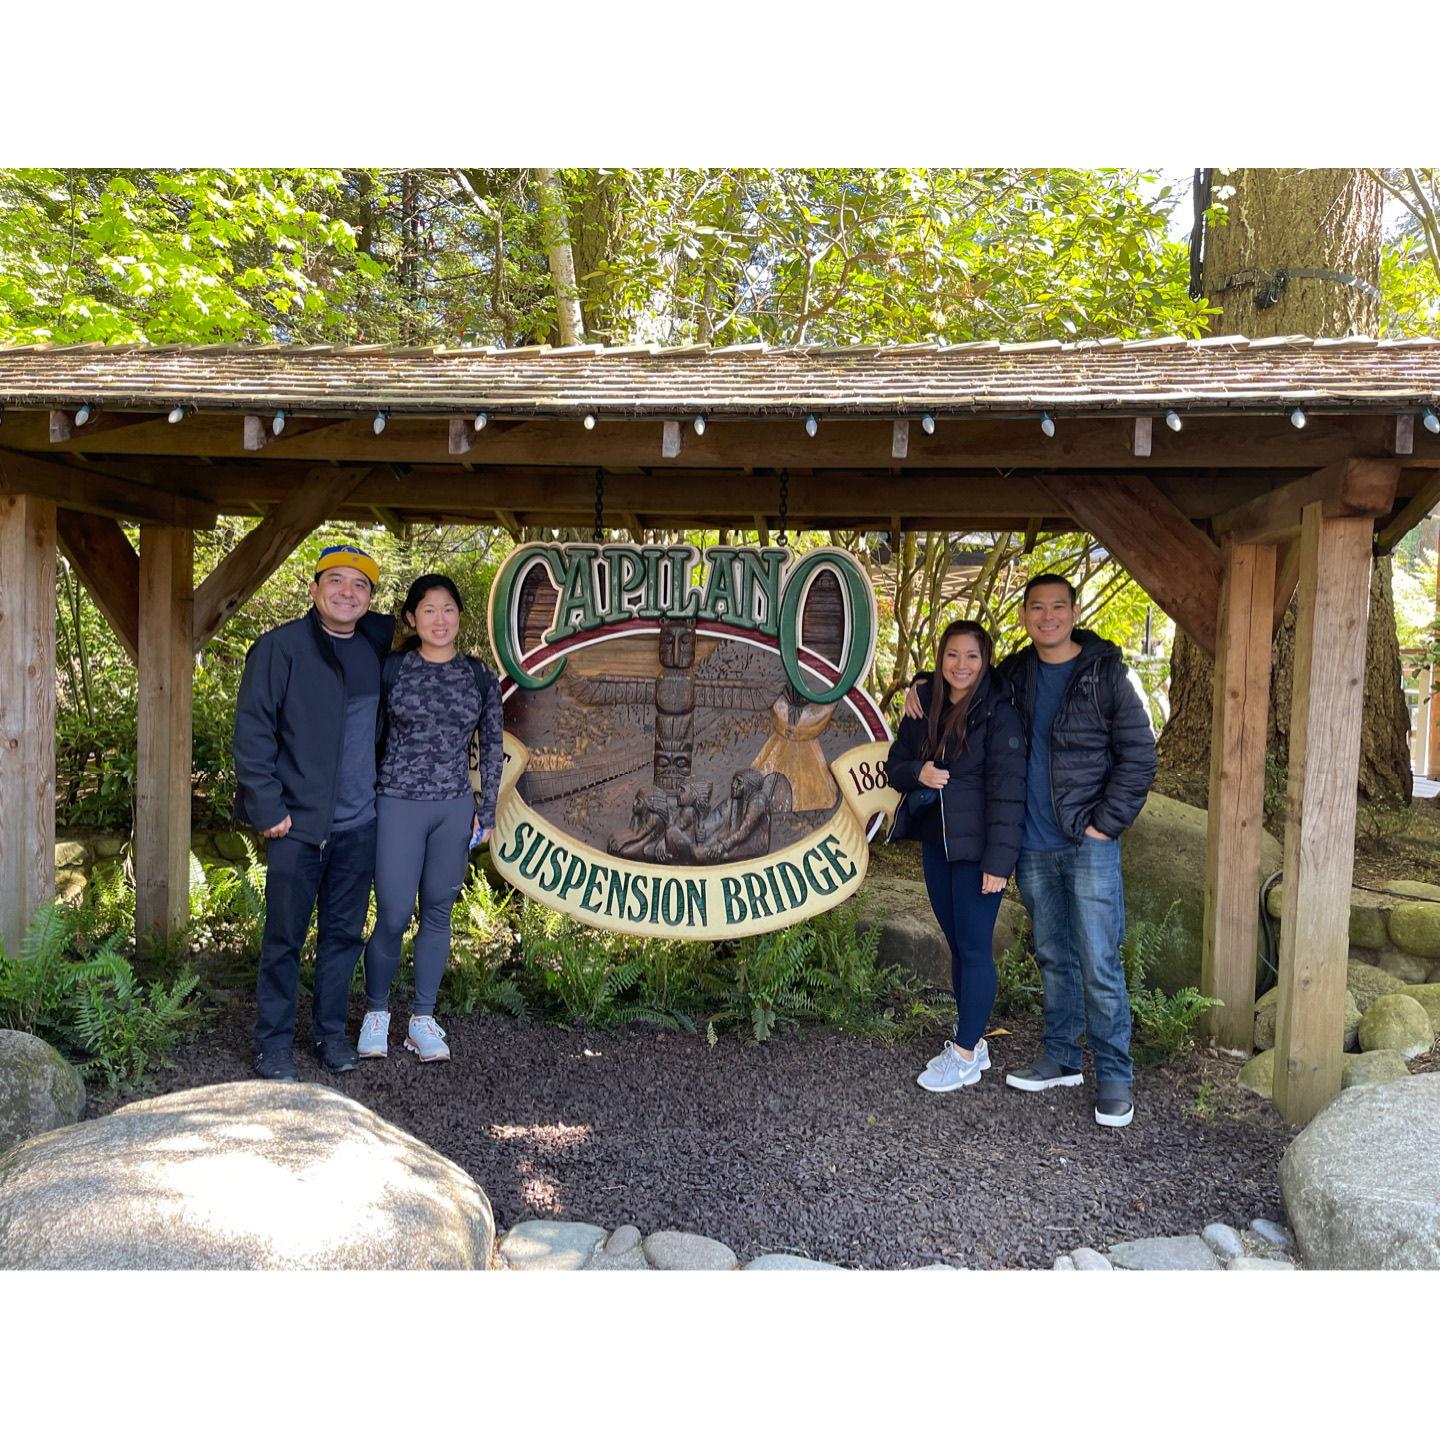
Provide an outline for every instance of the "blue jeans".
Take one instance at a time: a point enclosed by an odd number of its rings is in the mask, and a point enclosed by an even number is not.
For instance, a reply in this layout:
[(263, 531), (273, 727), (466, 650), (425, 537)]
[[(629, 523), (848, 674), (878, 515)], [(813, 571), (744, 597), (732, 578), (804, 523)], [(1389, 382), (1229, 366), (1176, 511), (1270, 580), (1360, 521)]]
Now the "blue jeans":
[(1096, 1080), (1133, 1084), (1133, 1069), (1130, 1056), (1131, 1012), (1119, 947), (1124, 934), (1124, 904), (1119, 841), (1100, 841), (1086, 835), (1080, 845), (1054, 851), (1022, 851), (1017, 868), (1017, 885), (1033, 923), (1034, 944), (1043, 982), (1044, 1050), (1056, 1063), (1073, 1070), (1082, 1069), (1081, 1034), (1085, 1034), (1094, 1057)]
[(923, 871), (931, 904), (950, 950), (952, 965), (952, 990), (958, 1011), (953, 1037), (955, 1045), (972, 1051), (985, 1030), (995, 999), (997, 983), (993, 954), (993, 933), (1003, 894), (982, 894), (982, 873), (978, 863), (947, 862), (942, 845), (927, 841), (922, 844)]
[(256, 1049), (263, 1054), (289, 1053), (295, 1030), (301, 953), (312, 912), (319, 909), (311, 1033), (315, 1042), (345, 1034), (349, 986), (360, 952), (375, 864), (376, 824), (373, 820), (365, 825), (335, 833), (320, 847), (288, 837), (269, 841), (266, 852), (266, 914), (257, 981)]

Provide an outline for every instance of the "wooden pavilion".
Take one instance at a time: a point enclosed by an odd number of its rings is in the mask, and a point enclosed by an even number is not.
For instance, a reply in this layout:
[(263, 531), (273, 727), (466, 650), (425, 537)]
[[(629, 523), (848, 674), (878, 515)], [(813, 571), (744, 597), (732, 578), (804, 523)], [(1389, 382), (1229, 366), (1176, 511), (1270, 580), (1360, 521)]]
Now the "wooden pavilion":
[[(1250, 1049), (1271, 636), (1298, 584), (1299, 618), (1290, 764), (1275, 1098), (1286, 1117), (1303, 1123), (1338, 1091), (1369, 577), (1373, 550), (1392, 545), (1440, 499), (1440, 341), (1218, 339), (816, 348), (454, 350), (308, 347), (30, 347), (0, 351), (0, 938), (12, 945), (54, 884), (55, 549), (58, 542), (138, 666), (137, 932), (167, 935), (187, 914), (193, 657), (311, 530), (330, 517), (408, 523), (591, 526), (602, 479), (605, 523), (640, 537), (650, 527), (794, 528), (1088, 530), (1217, 662), (1203, 983), (1226, 1004), (1213, 1014), (1223, 1046)], [(264, 517), (208, 577), (193, 576), (193, 533), (223, 513)], [(138, 554), (117, 522), (139, 523)]]

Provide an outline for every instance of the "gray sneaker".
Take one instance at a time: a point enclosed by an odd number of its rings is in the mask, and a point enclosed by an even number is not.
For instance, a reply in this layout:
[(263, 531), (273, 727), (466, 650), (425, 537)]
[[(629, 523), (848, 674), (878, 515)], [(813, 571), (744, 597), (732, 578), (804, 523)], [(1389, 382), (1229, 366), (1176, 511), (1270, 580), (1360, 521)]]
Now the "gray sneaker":
[(388, 1031), (390, 1020), (390, 1012), (367, 1011), (361, 1027), (357, 1045), (357, 1054), (359, 1058), (386, 1058), (388, 1051)]
[[(982, 1071), (990, 1069), (991, 1064), (987, 1041), (983, 1037), (978, 1040), (974, 1050), (975, 1058), (980, 1061), (980, 1067)], [(945, 1060), (950, 1042), (947, 1042), (947, 1048), (935, 1056), (928, 1062), (924, 1074), (938, 1069)]]
[(1118, 1081), (1105, 1081), (1097, 1084), (1097, 1099), (1094, 1112), (1095, 1121), (1103, 1127), (1118, 1128), (1128, 1126), (1134, 1117), (1133, 1092), (1130, 1086)]
[(449, 1049), (445, 1042), (445, 1032), (438, 1026), (432, 1016), (411, 1017), (404, 1048), (418, 1055), (420, 1062), (447, 1061), (451, 1058)]
[(974, 1057), (967, 1061), (952, 1042), (947, 1042), (946, 1050), (937, 1068), (927, 1070), (918, 1077), (918, 1084), (923, 1088), (934, 1093), (942, 1093), (978, 1083), (981, 1079), (983, 1068), (978, 1050)]
[(1025, 1091), (1039, 1091), (1057, 1087), (1070, 1087), (1082, 1085), (1083, 1079), (1082, 1073), (1060, 1065), (1047, 1054), (1042, 1053), (1040, 1057), (1029, 1065), (1006, 1073), (1006, 1085)]

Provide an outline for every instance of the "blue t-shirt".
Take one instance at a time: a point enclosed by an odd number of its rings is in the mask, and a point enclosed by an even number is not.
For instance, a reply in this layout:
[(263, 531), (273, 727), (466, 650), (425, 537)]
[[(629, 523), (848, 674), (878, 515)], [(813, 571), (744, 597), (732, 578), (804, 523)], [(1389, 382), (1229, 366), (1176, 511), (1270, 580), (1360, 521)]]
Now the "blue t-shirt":
[(347, 706), (332, 831), (343, 831), (365, 825), (376, 818), (376, 741), (381, 672), (380, 660), (373, 646), (359, 634), (342, 639), (330, 637), (345, 678)]
[(1030, 745), (1026, 776), (1026, 804), (1021, 849), (1028, 851), (1053, 851), (1066, 848), (1069, 843), (1058, 827), (1051, 788), (1050, 757), (1051, 729), (1080, 655), (1059, 663), (1046, 663), (1038, 657), (1033, 706), (1030, 722)]

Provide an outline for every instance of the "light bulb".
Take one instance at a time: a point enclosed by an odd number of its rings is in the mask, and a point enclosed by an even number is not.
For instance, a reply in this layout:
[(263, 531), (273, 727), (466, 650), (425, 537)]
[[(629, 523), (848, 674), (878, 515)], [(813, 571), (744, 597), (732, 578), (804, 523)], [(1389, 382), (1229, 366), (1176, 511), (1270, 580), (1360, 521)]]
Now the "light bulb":
[(1440, 434), (1440, 419), (1432, 408), (1426, 407), (1423, 412), (1423, 426), (1433, 434)]
[(272, 434), (276, 436), (280, 435), (284, 430), (287, 418), (286, 413), (283, 409), (278, 409), (275, 413), (272, 422)]
[(387, 421), (387, 414), (383, 411), (378, 411), (372, 425), (373, 433), (378, 436), (385, 430)]
[(703, 415), (696, 415), (692, 422), (694, 433), (698, 436), (703, 436), (706, 428), (706, 421)]
[(929, 435), (933, 435), (935, 428), (935, 421), (933, 415), (927, 413), (921, 416), (921, 426), (925, 434)]
[(185, 407), (177, 404), (169, 413), (167, 418), (169, 424), (176, 424), (184, 419), (186, 412)]
[(596, 416), (592, 413), (587, 413), (584, 418), (583, 422), (584, 428), (588, 431), (593, 431), (596, 425)]
[(805, 423), (805, 429), (807, 434), (810, 438), (814, 438), (818, 431), (818, 422), (814, 414), (807, 416)]
[(91, 405), (88, 402), (83, 404), (76, 413), (75, 418), (75, 424), (78, 426), (83, 426), (89, 421), (93, 413)]
[(1306, 424), (1306, 416), (1303, 410), (1297, 406), (1289, 414), (1290, 423), (1297, 429), (1303, 429)]
[(1182, 420), (1178, 413), (1172, 409), (1166, 412), (1165, 420), (1168, 427), (1173, 431), (1177, 432), (1181, 430), (1182, 426)]
[(1051, 415), (1047, 412), (1042, 412), (1040, 420), (1040, 427), (1046, 438), (1053, 438), (1055, 431), (1055, 424)]
[(484, 430), (488, 424), (489, 418), (487, 412), (480, 412), (476, 414), (473, 423), (473, 427), (476, 432)]

